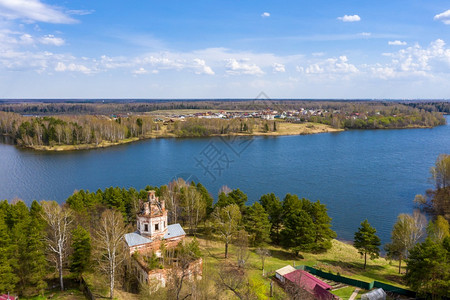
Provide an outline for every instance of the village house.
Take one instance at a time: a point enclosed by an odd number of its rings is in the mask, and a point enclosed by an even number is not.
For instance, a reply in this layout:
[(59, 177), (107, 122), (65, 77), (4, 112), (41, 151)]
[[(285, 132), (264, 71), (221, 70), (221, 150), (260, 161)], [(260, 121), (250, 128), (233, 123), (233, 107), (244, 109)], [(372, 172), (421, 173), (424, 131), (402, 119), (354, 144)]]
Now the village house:
[[(183, 242), (186, 234), (180, 224), (168, 224), (165, 202), (157, 197), (154, 190), (150, 190), (148, 194), (146, 201), (140, 201), (140, 209), (137, 215), (137, 230), (131, 233), (125, 234), (124, 238), (131, 257), (132, 267), (137, 276), (140, 281), (149, 283), (155, 280), (164, 288), (168, 279), (168, 270), (171, 266), (168, 267), (163, 265), (159, 268), (155, 269), (150, 268), (141, 256), (151, 256), (155, 253), (156, 257), (162, 257), (161, 247), (164, 243), (164, 249), (168, 250), (176, 248), (179, 243)], [(201, 276), (202, 270), (202, 261), (201, 258), (191, 264), (188, 269), (189, 277), (192, 275)]]

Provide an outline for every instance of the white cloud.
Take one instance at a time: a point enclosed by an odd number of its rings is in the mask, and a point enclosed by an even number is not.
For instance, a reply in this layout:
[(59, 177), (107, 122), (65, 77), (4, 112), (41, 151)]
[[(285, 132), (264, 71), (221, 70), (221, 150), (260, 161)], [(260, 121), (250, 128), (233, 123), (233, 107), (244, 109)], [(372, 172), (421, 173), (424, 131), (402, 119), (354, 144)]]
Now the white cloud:
[(138, 75), (146, 74), (149, 72), (142, 67), (138, 69), (133, 71), (132, 73)]
[(450, 25), (450, 10), (448, 10), (446, 11), (441, 13), (434, 16), (434, 20), (439, 20), (443, 22), (444, 24), (449, 25)]
[(95, 12), (94, 10), (67, 10), (66, 13), (72, 15), (79, 15), (84, 16), (82, 15), (87, 15), (91, 14)]
[(360, 16), (358, 15), (345, 15), (342, 17), (338, 17), (337, 19), (342, 21), (343, 22), (357, 22), (361, 20)]
[(227, 60), (226, 69), (227, 69), (226, 73), (232, 75), (239, 75), (243, 74), (252, 75), (257, 75), (259, 76), (264, 74), (260, 67), (254, 64), (249, 64), (245, 62), (249, 61), (246, 59), (242, 59), (238, 60), (233, 58), (234, 59), (229, 59)]
[(398, 52), (390, 53), (386, 53), (385, 56), (391, 57), (391, 62), (385, 65), (376, 64), (375, 66), (371, 66), (371, 71), (382, 78), (424, 77), (432, 78), (440, 74), (446, 74), (450, 73), (450, 48), (448, 48), (443, 40), (437, 39), (431, 43), (427, 48), (423, 48), (419, 44), (399, 50)]
[(21, 44), (23, 44), (30, 45), (34, 43), (34, 41), (33, 37), (29, 34), (22, 34), (20, 37)]
[(273, 72), (276, 73), (281, 73), (285, 72), (285, 65), (278, 63), (273, 63)]
[(0, 0), (0, 15), (8, 19), (22, 19), (31, 22), (61, 23), (67, 24), (76, 22), (76, 20), (68, 16), (55, 7), (50, 6), (43, 3), (38, 0)]
[(372, 34), (369, 32), (362, 32), (358, 34), (359, 36), (366, 37), (370, 37)]
[(196, 74), (202, 74), (213, 75), (215, 74), (211, 67), (207, 66), (205, 61), (201, 59), (197, 58), (196, 57), (193, 61), (198, 65), (199, 69), (200, 70), (195, 71)]
[(62, 62), (58, 62), (54, 70), (58, 72), (63, 72), (67, 71), (74, 72), (80, 72), (86, 74), (91, 74), (92, 72), (92, 70), (85, 66), (86, 65), (72, 63), (66, 64)]
[(345, 56), (341, 56), (338, 58), (328, 58), (309, 65), (309, 66), (305, 67), (297, 66), (297, 71), (307, 74), (323, 74), (327, 75), (338, 74), (352, 74), (360, 72), (355, 65), (348, 63), (348, 58)]
[(265, 18), (270, 17), (271, 14), (268, 12), (263, 12), (261, 15), (261, 17)]
[(408, 44), (404, 41), (396, 40), (394, 41), (388, 41), (388, 45), (401, 46), (407, 45)]
[(61, 46), (65, 44), (65, 43), (64, 39), (56, 37), (52, 35), (47, 35), (40, 38), (39, 37), (39, 42), (43, 44), (48, 45)]

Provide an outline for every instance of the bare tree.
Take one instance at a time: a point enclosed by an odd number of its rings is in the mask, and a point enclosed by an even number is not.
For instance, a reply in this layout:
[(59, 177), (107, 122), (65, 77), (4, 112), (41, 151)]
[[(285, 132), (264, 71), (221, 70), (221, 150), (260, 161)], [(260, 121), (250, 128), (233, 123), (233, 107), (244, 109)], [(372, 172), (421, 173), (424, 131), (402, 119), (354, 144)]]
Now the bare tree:
[(179, 211), (182, 198), (182, 189), (187, 187), (186, 182), (181, 178), (177, 178), (168, 184), (167, 189), (163, 190), (162, 196), (165, 201), (167, 208), (169, 212), (169, 221), (172, 223), (178, 223)]
[(206, 205), (202, 197), (201, 193), (197, 190), (196, 186), (187, 186), (185, 190), (182, 204), (184, 209), (184, 214), (187, 219), (189, 225), (190, 233), (192, 234), (196, 232), (198, 225), (201, 219), (205, 216), (206, 212)]
[(124, 238), (126, 231), (122, 215), (120, 212), (113, 210), (105, 210), (102, 214), (97, 227), (94, 232), (94, 240), (95, 258), (101, 271), (105, 273), (108, 277), (110, 290), (110, 298), (114, 298), (114, 291), (115, 279), (117, 275), (119, 267), (120, 267), (126, 257)]
[(243, 268), (245, 268), (245, 266), (249, 258), (250, 254), (248, 248), (248, 233), (244, 230), (242, 229), (237, 232), (235, 240), (236, 250), (236, 255), (238, 267)]
[(430, 172), (431, 172), (432, 177), (430, 178), (434, 181), (436, 188), (437, 189), (445, 189), (445, 188), (450, 186), (450, 155), (446, 154), (441, 154), (436, 161), (435, 166), (431, 168)]
[(218, 194), (221, 195), (219, 194), (224, 193), (226, 195), (227, 195), (233, 190), (226, 185), (223, 185), (219, 190)]
[(266, 257), (270, 256), (270, 250), (263, 248), (260, 248), (256, 249), (256, 254), (260, 257), (262, 265), (263, 277), (265, 274), (265, 261)]
[(246, 273), (245, 269), (239, 267), (225, 262), (219, 266), (217, 274), (215, 278), (216, 286), (219, 291), (229, 291), (233, 293), (237, 298), (242, 299), (250, 300), (251, 299), (257, 299), (257, 297), (254, 293), (248, 277)]
[(196, 273), (200, 270), (191, 264), (200, 258), (200, 251), (198, 247), (198, 243), (195, 239), (190, 243), (184, 242), (178, 245), (176, 249), (176, 257), (175, 259), (176, 263), (172, 267), (169, 272), (169, 286), (168, 293), (169, 299), (185, 299), (191, 297), (193, 294), (193, 289), (186, 289), (184, 288), (186, 281), (191, 283), (195, 281), (200, 274)]
[(63, 269), (67, 256), (67, 252), (69, 247), (68, 243), (70, 236), (70, 226), (73, 220), (72, 217), (72, 211), (66, 208), (62, 208), (59, 204), (54, 201), (42, 201), (41, 203), (43, 211), (42, 214), (48, 225), (47, 229), (46, 241), (50, 255), (50, 259), (55, 265), (59, 273), (61, 291), (64, 291), (63, 274)]

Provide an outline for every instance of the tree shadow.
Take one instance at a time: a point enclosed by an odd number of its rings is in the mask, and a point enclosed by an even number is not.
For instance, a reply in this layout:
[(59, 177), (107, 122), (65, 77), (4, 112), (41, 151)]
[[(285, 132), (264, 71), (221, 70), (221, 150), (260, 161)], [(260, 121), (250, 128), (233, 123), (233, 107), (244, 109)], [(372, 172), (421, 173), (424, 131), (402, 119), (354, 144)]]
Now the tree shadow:
[[(336, 260), (328, 259), (319, 259), (320, 262), (332, 266), (338, 267), (344, 270), (352, 273), (356, 272), (360, 272), (364, 270), (364, 262), (348, 262)], [(379, 271), (384, 269), (384, 267), (383, 266), (373, 265), (367, 265), (365, 271)]]
[(270, 256), (281, 260), (299, 260), (304, 259), (304, 257), (300, 255), (295, 255), (294, 253), (284, 250), (274, 249), (270, 249)]

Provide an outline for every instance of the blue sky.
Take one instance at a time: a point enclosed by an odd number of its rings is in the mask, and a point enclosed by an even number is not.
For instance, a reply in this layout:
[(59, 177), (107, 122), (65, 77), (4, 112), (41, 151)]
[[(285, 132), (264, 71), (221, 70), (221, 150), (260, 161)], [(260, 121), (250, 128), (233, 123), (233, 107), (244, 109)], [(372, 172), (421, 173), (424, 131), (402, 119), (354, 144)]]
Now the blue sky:
[(0, 0), (0, 98), (253, 98), (263, 91), (272, 98), (393, 98), (406, 99), (429, 98), (450, 98), (450, 2), (437, 0), (431, 1), (246, 1), (170, 1), (103, 1)]

